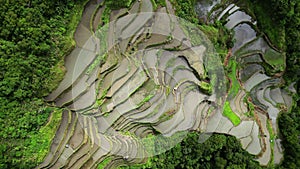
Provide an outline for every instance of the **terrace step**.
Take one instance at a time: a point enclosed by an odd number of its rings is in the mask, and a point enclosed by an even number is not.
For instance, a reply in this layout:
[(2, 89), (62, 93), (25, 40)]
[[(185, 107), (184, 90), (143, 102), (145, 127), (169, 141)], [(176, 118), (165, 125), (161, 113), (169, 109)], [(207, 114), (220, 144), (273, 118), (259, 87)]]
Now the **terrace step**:
[(139, 118), (135, 120), (136, 122), (143, 123), (158, 123), (159, 121), (159, 117), (164, 113), (169, 111), (173, 111), (175, 106), (174, 104), (174, 100), (173, 95), (167, 95), (169, 96), (164, 96), (161, 100), (154, 105), (151, 106), (151, 109), (149, 109), (143, 112), (141, 112)]
[(69, 121), (70, 125), (69, 130), (68, 128), (67, 133), (64, 139), (62, 139), (63, 142), (60, 148), (57, 152), (57, 155), (55, 156), (55, 160), (52, 161), (51, 168), (55, 168), (55, 164), (59, 163), (59, 159), (63, 156), (63, 157), (67, 157), (72, 154), (74, 150), (71, 148), (68, 149), (67, 147), (69, 147), (68, 142), (74, 133), (75, 128), (77, 123), (78, 123), (78, 117), (76, 113), (73, 112), (71, 113), (72, 117), (71, 121)]
[(257, 64), (249, 64), (247, 65), (246, 65), (243, 69), (238, 72), (240, 72), (239, 75), (239, 79), (242, 80), (240, 81), (244, 83), (254, 75), (255, 73), (260, 72), (264, 72), (264, 68), (261, 65)]
[[(183, 104), (184, 108), (183, 117), (184, 118), (182, 122), (171, 130), (168, 134), (171, 135), (179, 131), (183, 131), (190, 130), (197, 120), (202, 120), (194, 118), (196, 117), (197, 106), (204, 100), (204, 96), (199, 93), (200, 92), (193, 91), (184, 97)], [(198, 99), (195, 99), (196, 98)]]
[(203, 113), (202, 115), (202, 111), (206, 108), (205, 107), (209, 105), (205, 104), (205, 102), (200, 102), (202, 103), (199, 103), (196, 107), (194, 111), (195, 116), (195, 120), (196, 119), (194, 124), (192, 128), (190, 129), (193, 130), (199, 131), (200, 129), (200, 125), (202, 120), (204, 120), (205, 114)]
[[(154, 20), (150, 29), (151, 33), (151, 37), (145, 42), (139, 45), (143, 46), (143, 48), (147, 48), (157, 46), (168, 42), (172, 32), (171, 27), (171, 23), (170, 19), (168, 15), (165, 7), (158, 9), (154, 16)], [(160, 24), (163, 23), (165, 24)]]
[(92, 106), (95, 103), (96, 99), (96, 83), (93, 83), (90, 87), (90, 89), (85, 92), (81, 97), (76, 100), (69, 106), (67, 107), (70, 109), (74, 111), (79, 111), (87, 108)]
[(252, 132), (251, 135), (252, 140), (251, 141), (249, 145), (248, 143), (246, 150), (250, 153), (256, 155), (258, 155), (262, 150), (262, 148), (259, 137), (260, 133), (259, 132), (259, 127), (256, 122), (255, 122), (253, 126)]
[(242, 146), (243, 149), (246, 149), (252, 141), (252, 137), (250, 136), (242, 138), (240, 138), (240, 139)]
[[(77, 161), (83, 156), (87, 153), (84, 153), (90, 149), (90, 145), (89, 143), (90, 141), (88, 137), (88, 128), (87, 119), (85, 118), (80, 118), (83, 116), (79, 116), (79, 122), (84, 131), (84, 138), (78, 148), (74, 149), (73, 150), (72, 154), (67, 154), (67, 156), (60, 156), (60, 157), (53, 167), (54, 168), (58, 168), (65, 167), (69, 168)], [(67, 152), (69, 147), (64, 150), (67, 150)]]
[(292, 96), (287, 93), (288, 92), (283, 89), (281, 89), (282, 97), (284, 100), (285, 104), (287, 107), (287, 109), (290, 109), (292, 107), (293, 103), (293, 101)]
[(267, 128), (267, 120), (268, 120), (266, 116), (260, 113), (258, 113), (258, 116), (262, 125), (260, 126), (262, 131), (261, 135), (265, 135), (265, 137), (262, 137), (264, 146), (262, 154), (258, 159), (259, 163), (262, 165), (266, 166), (269, 162), (271, 159), (271, 145), (269, 139), (270, 141), (270, 134)]
[(264, 97), (264, 93), (265, 89), (272, 86), (276, 86), (280, 84), (281, 79), (277, 78), (273, 79), (271, 79), (263, 81), (257, 85), (253, 88), (251, 89), (250, 94), (250, 95), (252, 99), (254, 104), (255, 104), (263, 109), (267, 110), (270, 106), (270, 108), (273, 107), (274, 109), (274, 106), (267, 101)]
[(118, 105), (123, 102), (137, 90), (148, 80), (148, 78), (145, 73), (140, 69), (122, 86), (122, 88), (117, 91), (115, 95), (113, 95), (111, 100), (113, 100), (114, 105)]
[[(211, 115), (207, 118), (206, 123), (202, 123), (202, 120), (201, 123), (200, 129), (204, 130), (206, 132), (210, 133), (214, 132), (221, 133), (228, 133), (229, 131), (233, 126), (232, 122), (227, 118), (228, 117), (223, 116), (223, 110), (218, 111), (216, 108), (215, 112), (212, 113), (210, 113), (214, 115)], [(208, 108), (207, 109), (208, 111)]]
[(205, 72), (204, 64), (207, 64), (205, 63), (204, 62), (204, 52), (208, 49), (204, 46), (202, 45), (194, 47), (190, 48), (189, 48), (185, 50), (175, 52), (174, 56), (175, 55), (179, 57), (180, 56), (184, 56), (191, 67), (197, 72), (200, 77), (203, 77), (203, 73)]
[(37, 168), (47, 168), (57, 157), (59, 153), (58, 151), (60, 150), (61, 146), (63, 146), (64, 140), (63, 140), (68, 132), (67, 128), (68, 129), (70, 124), (71, 118), (72, 118), (70, 112), (66, 110), (64, 110), (62, 114), (62, 119), (60, 124), (53, 139), (52, 140), (50, 150), (46, 157), (45, 156), (44, 162), (40, 164)]
[(120, 49), (122, 53), (125, 53), (130, 40), (129, 38), (136, 34), (152, 17), (153, 15), (153, 8), (152, 4), (150, 0), (142, 0), (140, 8), (141, 12), (137, 14), (137, 15), (131, 23), (124, 29), (122, 31), (119, 37), (123, 40), (121, 41), (120, 45)]
[(65, 106), (65, 105), (70, 103), (76, 98), (82, 94), (82, 93), (86, 91), (89, 86), (89, 84), (87, 84), (87, 81), (89, 77), (86, 75), (85, 74), (78, 82), (78, 83), (72, 85), (72, 89), (69, 91), (63, 94), (58, 98), (55, 100), (55, 104), (59, 106), (60, 107)]
[(271, 88), (272, 87), (269, 87), (265, 89), (264, 92), (264, 97), (266, 101), (267, 101), (274, 106), (276, 106), (276, 102), (273, 101), (270, 94)]
[(251, 24), (252, 20), (252, 17), (245, 13), (246, 12), (241, 11), (237, 11), (228, 16), (226, 20), (228, 21), (225, 25), (225, 27), (229, 29), (233, 29), (234, 27), (240, 23), (246, 22), (250, 22)]
[(263, 61), (260, 54), (251, 54), (253, 55), (248, 55), (238, 58), (243, 66), (247, 66), (247, 64), (256, 64), (254, 63), (258, 64), (262, 62), (263, 62)]
[(230, 106), (233, 112), (238, 113), (236, 114), (240, 117), (243, 117), (246, 112), (247, 114), (248, 110), (247, 105), (244, 101), (244, 100), (246, 96), (246, 92), (243, 90), (239, 90), (239, 91), (235, 97), (230, 102)]
[(111, 155), (108, 154), (111, 152), (112, 148), (112, 144), (109, 138), (103, 135), (99, 134), (99, 136), (101, 139), (101, 145), (99, 149), (94, 153), (92, 157), (92, 162), (88, 165), (92, 167), (90, 168), (96, 168), (97, 165), (107, 157)]
[(141, 138), (143, 138), (147, 136), (149, 134), (153, 132), (151, 128), (148, 126), (144, 126), (143, 124), (139, 124), (135, 126), (133, 130), (132, 128), (132, 131), (130, 130), (132, 133), (133, 131), (135, 135)]
[(67, 72), (64, 77), (64, 78), (57, 88), (48, 96), (46, 98), (47, 101), (53, 101), (66, 90), (70, 88), (75, 81), (79, 78), (86, 69), (92, 62), (95, 59), (96, 55), (95, 53), (81, 48), (76, 47), (71, 53), (71, 54), (67, 56), (65, 60)]
[[(132, 22), (135, 18), (136, 17), (138, 12), (140, 12), (140, 7), (141, 3), (137, 2), (135, 2), (132, 6), (130, 10), (128, 12), (129, 15), (125, 15), (127, 16), (120, 18), (122, 19), (118, 18), (115, 22), (115, 35), (116, 37), (120, 37), (122, 31), (127, 27), (128, 27), (128, 25), (132, 23)], [(121, 14), (120, 16), (122, 16)]]
[(276, 89), (272, 89), (270, 92), (270, 93), (272, 100), (273, 100), (277, 103), (279, 103), (283, 104), (284, 102), (284, 100), (282, 96), (281, 91), (279, 88), (274, 88)]
[(256, 86), (263, 82), (264, 81), (268, 80), (269, 78), (270, 80), (270, 77), (266, 75), (259, 72), (257, 72), (249, 78), (244, 84), (245, 89), (249, 92), (250, 91)]
[(146, 71), (149, 77), (150, 77), (154, 80), (156, 84), (159, 84), (158, 72), (157, 67), (158, 64), (161, 51), (157, 49), (153, 49), (151, 50), (145, 50), (143, 54), (142, 61), (141, 61), (144, 67), (145, 70), (146, 68)]
[(163, 109), (163, 104), (165, 99), (161, 99), (163, 100), (156, 101), (158, 102), (154, 104), (149, 108), (144, 111), (133, 114), (129, 116), (128, 117), (128, 118), (138, 122), (144, 123), (148, 123), (152, 120), (146, 120), (147, 117), (152, 117), (158, 114), (159, 114), (160, 111), (158, 110)]
[(227, 6), (225, 3), (223, 8), (222, 6), (223, 10), (222, 8), (218, 13), (215, 14), (216, 18), (211, 18), (214, 20), (221, 20), (222, 17), (227, 13), (229, 13), (227, 12), (235, 7), (235, 4), (228, 4)]
[(258, 53), (264, 55), (267, 51), (272, 50), (270, 46), (268, 44), (262, 37), (259, 37), (247, 43), (242, 47), (236, 51), (236, 55), (240, 57), (247, 55)]
[(228, 134), (232, 135), (239, 139), (240, 138), (244, 138), (251, 135), (254, 122), (252, 121), (242, 121), (238, 126), (234, 127), (230, 130)]
[(111, 86), (106, 95), (108, 97), (112, 97), (121, 86), (123, 86), (137, 70), (136, 66), (133, 64), (129, 65), (129, 61), (127, 59), (123, 59), (121, 62), (120, 67), (119, 67), (114, 71), (114, 75), (112, 79), (111, 80)]
[[(179, 91), (183, 91), (180, 94), (181, 96), (179, 100), (179, 105), (172, 109), (165, 109), (168, 110), (164, 112), (172, 115), (173, 114), (175, 115), (169, 120), (161, 122), (154, 126), (153, 127), (158, 131), (159, 131), (164, 134), (168, 134), (170, 131), (172, 129), (181, 123), (184, 119), (184, 108), (183, 110), (184, 104), (183, 106), (185, 96), (186, 96), (192, 91), (186, 88), (187, 86), (188, 88), (189, 84), (184, 84), (184, 85), (180, 87)], [(190, 112), (185, 112), (188, 113), (192, 113)], [(170, 116), (169, 114), (168, 116)], [(170, 110), (170, 113), (169, 112)]]

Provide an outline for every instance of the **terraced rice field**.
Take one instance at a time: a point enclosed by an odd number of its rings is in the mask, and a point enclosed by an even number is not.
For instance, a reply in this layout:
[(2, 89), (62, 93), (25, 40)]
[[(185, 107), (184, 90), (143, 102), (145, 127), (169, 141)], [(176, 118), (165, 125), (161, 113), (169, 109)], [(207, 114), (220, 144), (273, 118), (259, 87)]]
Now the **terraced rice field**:
[[(236, 41), (233, 52), (232, 62), (237, 63), (236, 72), (228, 78), (235, 78), (238, 89), (226, 89), (225, 73), (222, 68), (223, 66), (207, 37), (195, 26), (189, 28), (194, 31), (199, 31), (196, 35), (187, 30), (189, 23), (174, 16), (174, 10), (170, 2), (166, 1), (166, 7), (160, 7), (155, 11), (151, 0), (143, 0), (134, 2), (130, 8), (112, 11), (110, 17), (110, 23), (103, 26), (100, 19), (105, 6), (99, 6), (100, 2), (91, 0), (86, 6), (80, 23), (75, 34), (75, 39), (77, 46), (70, 55), (65, 58), (67, 73), (58, 88), (48, 96), (47, 100), (54, 102), (57, 106), (65, 108), (61, 122), (46, 158), (37, 168), (95, 168), (100, 167), (114, 168), (125, 162), (130, 163), (143, 163), (146, 158), (167, 150), (182, 140), (188, 131), (193, 130), (204, 132), (212, 132), (225, 133), (236, 136), (241, 142), (244, 148), (251, 153), (257, 155), (259, 163), (266, 166), (270, 161), (272, 153), (277, 156), (275, 162), (280, 161), (282, 151), (280, 145), (280, 140), (276, 139), (275, 149), (270, 142), (270, 135), (266, 122), (269, 118), (275, 135), (277, 131), (276, 119), (280, 110), (277, 105), (291, 106), (290, 96), (279, 87), (282, 77), (265, 75), (265, 67), (269, 66), (279, 71), (284, 67), (279, 58), (282, 54), (271, 48), (261, 35), (252, 28), (256, 26), (251, 16), (234, 4), (230, 4), (217, 1), (204, 12), (205, 18), (210, 22), (222, 19), (229, 20), (225, 26), (235, 32)], [(168, 140), (169, 145), (158, 152), (153, 150), (153, 146), (161, 140)], [(224, 102), (231, 113), (227, 114), (222, 113)], [(227, 91), (234, 91), (226, 101)], [(271, 54), (276, 54), (276, 60), (272, 61)]]
[[(280, 140), (277, 136), (278, 132), (278, 127), (276, 122), (279, 112), (284, 111), (283, 107), (288, 108), (291, 95), (285, 102), (283, 98), (288, 95), (279, 94), (288, 92), (278, 87), (283, 83), (282, 78), (279, 74), (285, 69), (285, 55), (278, 50), (272, 47), (273, 46), (266, 37), (262, 34), (263, 30), (259, 30), (253, 17), (246, 13), (244, 9), (229, 1), (212, 1), (218, 4), (212, 3), (211, 9), (206, 15), (208, 22), (214, 22), (218, 20), (224, 20), (228, 22), (224, 26), (234, 31), (234, 35), (235, 43), (232, 49), (233, 55), (230, 60), (238, 64), (236, 77), (232, 77), (232, 73), (228, 75), (231, 80), (235, 78), (239, 80), (239, 90), (235, 84), (230, 86), (235, 88), (228, 91), (240, 90), (238, 93), (234, 92), (235, 96), (230, 95), (227, 99), (230, 104), (231, 110), (243, 121), (236, 127), (240, 127), (244, 122), (253, 121), (256, 127), (252, 129), (256, 134), (250, 136), (259, 140), (251, 141), (246, 137), (241, 139), (242, 144), (250, 153), (258, 155), (258, 160), (262, 166), (271, 163), (279, 164), (282, 157), (282, 149), (280, 144)], [(221, 123), (225, 125), (224, 130), (217, 130), (220, 132), (228, 133), (228, 120), (222, 118)], [(233, 133), (229, 131), (229, 134), (237, 136), (243, 132), (245, 127), (238, 132), (233, 126), (231, 131), (237, 131)], [(238, 123), (234, 115), (228, 116), (228, 110), (226, 115), (233, 124)], [(268, 130), (267, 121), (270, 121), (272, 127)], [(201, 2), (197, 5), (201, 6)], [(273, 134), (273, 138), (269, 137)]]

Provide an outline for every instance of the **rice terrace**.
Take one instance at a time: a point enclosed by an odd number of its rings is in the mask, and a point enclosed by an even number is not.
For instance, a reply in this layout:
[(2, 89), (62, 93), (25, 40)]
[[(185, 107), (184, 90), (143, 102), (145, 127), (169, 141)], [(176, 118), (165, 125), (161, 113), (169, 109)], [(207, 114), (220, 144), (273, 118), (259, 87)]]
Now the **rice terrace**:
[[(0, 11), (10, 15), (0, 19), (4, 25), (0, 34), (1, 72), (1, 126), (1, 153), (0, 168), (73, 168), (212, 168), (297, 168), (300, 163), (300, 134), (298, 100), (299, 84), (299, 28), (300, 8), (299, 1), (271, 0), (263, 1), (233, 0), (94, 0), (42, 2), (23, 0), (20, 7), (12, 8), (7, 1)], [(29, 46), (23, 40), (27, 38), (29, 40), (39, 39), (35, 45)], [(23, 50), (25, 64), (16, 53)], [(13, 17), (17, 20), (15, 25), (10, 23)], [(30, 20), (36, 15), (41, 15), (35, 20)], [(288, 8), (282, 4), (290, 3)], [(18, 30), (26, 32), (23, 36)], [(270, 8), (267, 4), (272, 4), (274, 8)], [(28, 22), (27, 27), (21, 24)], [(12, 75), (14, 71), (20, 75)], [(15, 31), (10, 33), (5, 30)]]

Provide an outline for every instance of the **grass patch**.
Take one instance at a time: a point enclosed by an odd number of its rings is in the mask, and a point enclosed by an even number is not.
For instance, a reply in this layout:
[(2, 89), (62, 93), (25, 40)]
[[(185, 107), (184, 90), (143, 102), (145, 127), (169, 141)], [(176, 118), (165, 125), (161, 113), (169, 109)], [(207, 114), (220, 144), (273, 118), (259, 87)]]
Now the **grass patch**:
[(248, 94), (244, 99), (244, 102), (246, 102), (249, 110), (247, 113), (244, 114), (248, 117), (254, 117), (254, 114), (255, 108), (253, 104), (253, 102), (252, 104), (249, 100), (248, 102), (247, 96), (248, 98)]
[(229, 119), (234, 125), (235, 126), (239, 125), (241, 121), (239, 117), (233, 112), (230, 106), (230, 103), (227, 101), (226, 101), (224, 106), (223, 115), (229, 118)]
[(203, 31), (204, 34), (211, 40), (213, 44), (216, 44), (218, 40), (218, 36), (219, 32), (218, 29), (213, 26), (209, 25), (200, 25), (199, 27), (201, 31)]
[(204, 93), (211, 94), (212, 94), (213, 90), (213, 86), (211, 84), (204, 81), (200, 81), (199, 86), (201, 91), (204, 91)]
[(159, 117), (159, 121), (162, 122), (168, 121), (168, 120), (172, 119), (176, 112), (176, 110), (170, 110), (166, 112), (165, 112)]
[(274, 141), (276, 136), (275, 135), (273, 131), (272, 125), (271, 124), (269, 120), (267, 120), (267, 128), (270, 135), (270, 140), (274, 140), (270, 143), (273, 143), (274, 146)]
[(228, 68), (229, 66), (229, 70), (227, 74), (227, 75), (231, 80), (231, 87), (228, 92), (230, 97), (232, 97), (232, 98), (236, 96), (240, 88), (240, 86), (239, 82), (236, 77), (237, 63), (235, 60), (231, 59), (229, 61)]
[(131, 6), (131, 4), (135, 1), (131, 0), (105, 0), (105, 6), (106, 4), (109, 8), (114, 10), (123, 8), (127, 8)]
[(137, 106), (137, 107), (141, 107), (143, 105), (147, 102), (151, 100), (150, 99), (154, 97), (156, 95), (153, 94), (151, 94), (149, 95), (142, 100)]
[(97, 55), (95, 60), (89, 67), (86, 74), (90, 74), (95, 68), (99, 66), (104, 62), (105, 62), (105, 58), (108, 56), (105, 54), (103, 55)]
[(270, 140), (268, 141), (270, 141), (271, 153), (271, 159), (268, 164), (268, 166), (272, 168), (273, 166), (274, 168), (274, 153), (275, 139), (276, 137), (273, 131), (272, 125), (271, 124), (269, 120), (267, 120), (267, 128), (270, 136)]
[(97, 168), (100, 169), (104, 169), (108, 163), (112, 161), (112, 158), (111, 157), (107, 157), (107, 158), (100, 163), (99, 163)]
[[(36, 163), (41, 163), (47, 154), (50, 148), (51, 144), (62, 118), (62, 109), (59, 109), (55, 108), (51, 114), (49, 118), (49, 122), (44, 126), (40, 128), (37, 134), (31, 136), (30, 142), (28, 146), (28, 151), (25, 152), (23, 158), (28, 159), (35, 159)], [(49, 110), (53, 108), (45, 108)]]
[(265, 61), (269, 64), (275, 69), (280, 71), (284, 71), (285, 67), (285, 57), (281, 54), (271, 49), (269, 50), (267, 50), (263, 57), (264, 57)]

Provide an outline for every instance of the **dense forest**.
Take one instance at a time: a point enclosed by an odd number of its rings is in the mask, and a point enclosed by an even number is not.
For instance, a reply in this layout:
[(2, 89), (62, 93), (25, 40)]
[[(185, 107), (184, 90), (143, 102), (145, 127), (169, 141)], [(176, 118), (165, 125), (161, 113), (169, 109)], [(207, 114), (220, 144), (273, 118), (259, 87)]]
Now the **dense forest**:
[[(76, 26), (80, 19), (81, 13), (87, 0), (18, 0), (12, 0), (8, 1), (2, 0), (0, 7), (0, 123), (0, 168), (32, 168), (42, 161), (49, 145), (49, 137), (40, 137), (41, 127), (45, 125), (51, 113), (56, 111), (59, 116), (60, 110), (44, 102), (43, 98), (57, 86), (64, 74), (63, 62), (64, 58), (74, 46), (73, 36)], [(183, 168), (182, 164), (187, 168), (194, 168), (201, 163), (197, 168), (224, 168), (229, 166), (233, 168), (259, 168), (258, 163), (254, 161), (252, 156), (242, 149), (240, 144), (234, 137), (222, 135), (213, 135), (206, 143), (198, 144), (198, 133), (191, 133), (184, 141), (169, 151), (151, 159), (142, 167), (147, 168)], [(284, 77), (287, 84), (296, 83), (295, 88), (300, 92), (299, 78), (300, 74), (300, 65), (299, 61), (300, 55), (300, 5), (299, 0), (268, 0), (264, 1), (256, 0), (252, 1), (247, 0), (249, 8), (256, 14), (259, 26), (279, 49), (285, 51), (287, 58), (287, 67)], [(300, 97), (295, 96), (296, 103), (290, 112), (281, 114), (278, 121), (285, 151), (284, 161), (279, 168), (297, 168), (300, 164), (300, 143), (299, 139), (300, 131)], [(196, 0), (171, 0), (177, 4), (178, 16), (188, 19), (192, 22), (198, 24), (192, 7)], [(115, 1), (106, 2), (111, 9), (129, 6), (129, 0)], [(158, 4), (164, 5), (160, 0)], [(48, 130), (43, 132), (52, 133)]]
[[(214, 168), (238, 168), (257, 169), (261, 168), (258, 162), (254, 161), (254, 157), (244, 150), (242, 148), (241, 144), (235, 137), (218, 134), (214, 134), (207, 140), (203, 143), (199, 143), (199, 133), (193, 132), (188, 134), (188, 135), (183, 141), (164, 153), (158, 155), (151, 158), (147, 163), (142, 165), (128, 166), (122, 167), (125, 168), (135, 169), (142, 168), (166, 169), (185, 168), (197, 168), (201, 169)], [(157, 144), (156, 145), (155, 149), (159, 149), (161, 145)]]
[(0, 110), (0, 123), (1, 127), (0, 132), (0, 168), (30, 168), (35, 166), (39, 161), (33, 154), (41, 153), (41, 151), (47, 151), (47, 147), (42, 146), (48, 138), (35, 138), (39, 133), (39, 128), (46, 123), (50, 113), (56, 109), (52, 108), (43, 101), (43, 97), (56, 87), (58, 83), (63, 77), (64, 72), (63, 67), (63, 60), (65, 55), (72, 49), (73, 43), (73, 33), (80, 18), (80, 12), (83, 8), (84, 4), (84, 0), (79, 0), (75, 1), (71, 0), (55, 0), (51, 1), (43, 0), (19, 0), (21, 1), (12, 0), (8, 1), (2, 0), (0, 7)]

